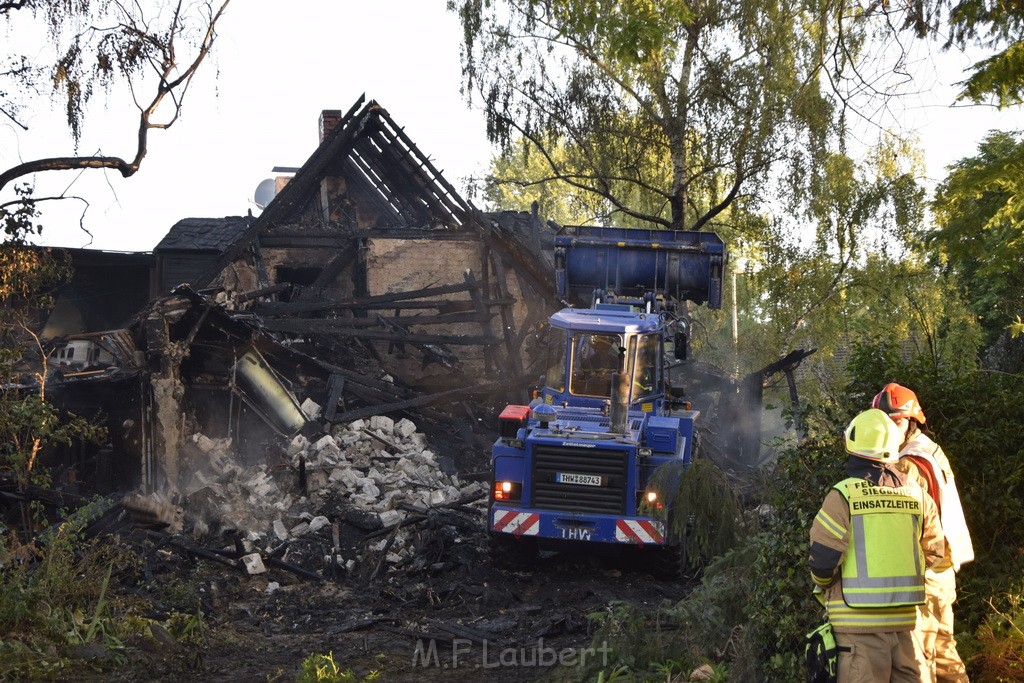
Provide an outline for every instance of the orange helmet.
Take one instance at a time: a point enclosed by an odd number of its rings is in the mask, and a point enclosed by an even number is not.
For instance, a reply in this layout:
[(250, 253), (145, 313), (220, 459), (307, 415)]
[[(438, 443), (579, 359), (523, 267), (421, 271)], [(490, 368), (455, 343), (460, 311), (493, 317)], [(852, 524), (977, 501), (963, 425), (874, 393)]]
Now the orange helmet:
[(914, 419), (920, 424), (925, 424), (926, 419), (916, 395), (912, 390), (895, 383), (888, 383), (872, 400), (870, 407), (880, 409), (888, 414), (892, 418), (901, 417)]

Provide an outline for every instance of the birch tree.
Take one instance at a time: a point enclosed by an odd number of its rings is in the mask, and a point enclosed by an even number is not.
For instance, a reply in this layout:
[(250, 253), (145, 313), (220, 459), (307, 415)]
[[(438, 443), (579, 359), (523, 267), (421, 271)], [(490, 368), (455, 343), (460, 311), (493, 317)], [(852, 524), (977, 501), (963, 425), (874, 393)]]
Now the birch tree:
[[(631, 222), (678, 229), (701, 229), (712, 226), (728, 207), (741, 198), (758, 196), (770, 180), (785, 179), (789, 188), (806, 188), (817, 172), (818, 163), (844, 134), (839, 116), (848, 98), (864, 84), (854, 69), (867, 31), (856, 6), (840, 1), (794, 3), (776, 0), (450, 0), (449, 7), (460, 15), (464, 27), (463, 68), (465, 93), (485, 109), (489, 137), (505, 151), (515, 149), (521, 137), (529, 142), (529, 153), (540, 155), (548, 164), (549, 176), (601, 197), (614, 213)], [(574, 153), (565, 158), (551, 153), (559, 146)]]
[[(39, 172), (82, 169), (114, 169), (127, 179), (139, 170), (147, 153), (149, 132), (168, 129), (179, 119), (193, 77), (210, 54), (217, 36), (217, 26), (231, 0), (192, 2), (122, 2), (115, 0), (20, 0), (0, 3), (0, 30), (6, 30), (5, 48), (0, 48), (0, 118), (27, 134), (32, 132), (24, 117), (36, 109), (56, 104), (64, 111), (70, 134), (68, 155), (14, 162), (0, 159), (0, 191), (14, 181)], [(93, 97), (116, 86), (129, 87), (139, 114), (135, 147), (120, 155), (80, 155), (77, 150)], [(11, 37), (20, 28), (30, 24), (46, 39), (43, 47), (31, 41), (19, 42), (28, 52), (18, 52)]]

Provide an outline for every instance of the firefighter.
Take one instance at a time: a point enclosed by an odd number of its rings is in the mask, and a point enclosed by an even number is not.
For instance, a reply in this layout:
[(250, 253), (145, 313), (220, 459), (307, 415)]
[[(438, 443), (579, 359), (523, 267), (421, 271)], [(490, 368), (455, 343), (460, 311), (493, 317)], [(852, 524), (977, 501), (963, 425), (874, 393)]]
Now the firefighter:
[(956, 599), (956, 574), (962, 565), (974, 559), (973, 547), (949, 461), (941, 448), (933, 441), (925, 430), (926, 418), (916, 395), (912, 390), (895, 383), (889, 383), (874, 398), (871, 405), (887, 413), (904, 435), (898, 467), (920, 483), (937, 505), (946, 541), (946, 552), (942, 562), (926, 572), (927, 602), (918, 608), (917, 632), (939, 683), (965, 683), (969, 680), (963, 663), (956, 649), (953, 621), (953, 604)]
[(824, 591), (823, 600), (839, 647), (838, 678), (842, 683), (925, 682), (930, 680), (924, 654), (914, 630), (918, 605), (925, 603), (925, 567), (941, 562), (944, 552), (944, 540), (935, 505), (916, 482), (895, 467), (902, 436), (894, 422), (881, 410), (871, 409), (856, 415), (845, 431), (847, 478), (835, 485), (828, 493), (811, 526), (809, 565), (814, 584)]

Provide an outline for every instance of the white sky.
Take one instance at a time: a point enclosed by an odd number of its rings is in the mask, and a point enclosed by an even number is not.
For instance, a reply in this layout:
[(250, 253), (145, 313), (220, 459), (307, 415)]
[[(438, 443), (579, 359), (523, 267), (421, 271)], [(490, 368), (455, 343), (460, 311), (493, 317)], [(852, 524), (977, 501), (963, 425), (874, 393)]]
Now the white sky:
[[(252, 202), (255, 187), (277, 166), (301, 166), (317, 146), (318, 115), (324, 109), (348, 110), (362, 93), (380, 103), (458, 190), (464, 190), (464, 177), (482, 172), (491, 157), (481, 112), (471, 111), (459, 91), (461, 80), (459, 57), (461, 30), (457, 16), (446, 11), (444, 0), (234, 0), (220, 27), (214, 58), (204, 65), (186, 100), (182, 118), (170, 130), (150, 132), (149, 153), (137, 175), (125, 180), (115, 172), (96, 171), (48, 173), (37, 177), (37, 196), (67, 193), (85, 197), (91, 202), (83, 220), (92, 237), (77, 227), (81, 205), (55, 209), (61, 202), (42, 203), (43, 244), (129, 251), (151, 250), (175, 222), (184, 217), (215, 217), (260, 211)], [(1020, 127), (1019, 117), (976, 107), (948, 109), (955, 91), (942, 83), (928, 83), (917, 104), (913, 102), (903, 116), (907, 126), (918, 128), (930, 178), (942, 178), (944, 166), (975, 152), (977, 143), (991, 127)], [(60, 113), (37, 113), (27, 120), (29, 132), (19, 131), (6, 120), (0, 120), (0, 166), (6, 168), (27, 159), (70, 153), (71, 143)], [(126, 99), (88, 120), (80, 152), (133, 157), (137, 118)], [(949, 54), (943, 61), (962, 68), (969, 60)], [(949, 82), (963, 78), (955, 69), (946, 69)], [(0, 201), (10, 198), (10, 189), (4, 189)]]

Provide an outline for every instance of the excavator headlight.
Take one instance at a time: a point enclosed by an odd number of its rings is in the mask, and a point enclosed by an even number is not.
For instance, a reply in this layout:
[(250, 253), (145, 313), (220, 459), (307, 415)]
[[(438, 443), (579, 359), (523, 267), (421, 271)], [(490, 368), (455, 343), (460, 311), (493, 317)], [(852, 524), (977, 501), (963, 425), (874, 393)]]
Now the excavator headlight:
[(638, 496), (638, 510), (642, 507), (648, 511), (659, 511), (664, 509), (664, 505), (662, 501), (660, 501), (657, 491), (651, 490), (647, 490)]
[(653, 453), (652, 449), (647, 447), (643, 447), (638, 449), (638, 455), (642, 457), (650, 457)]

